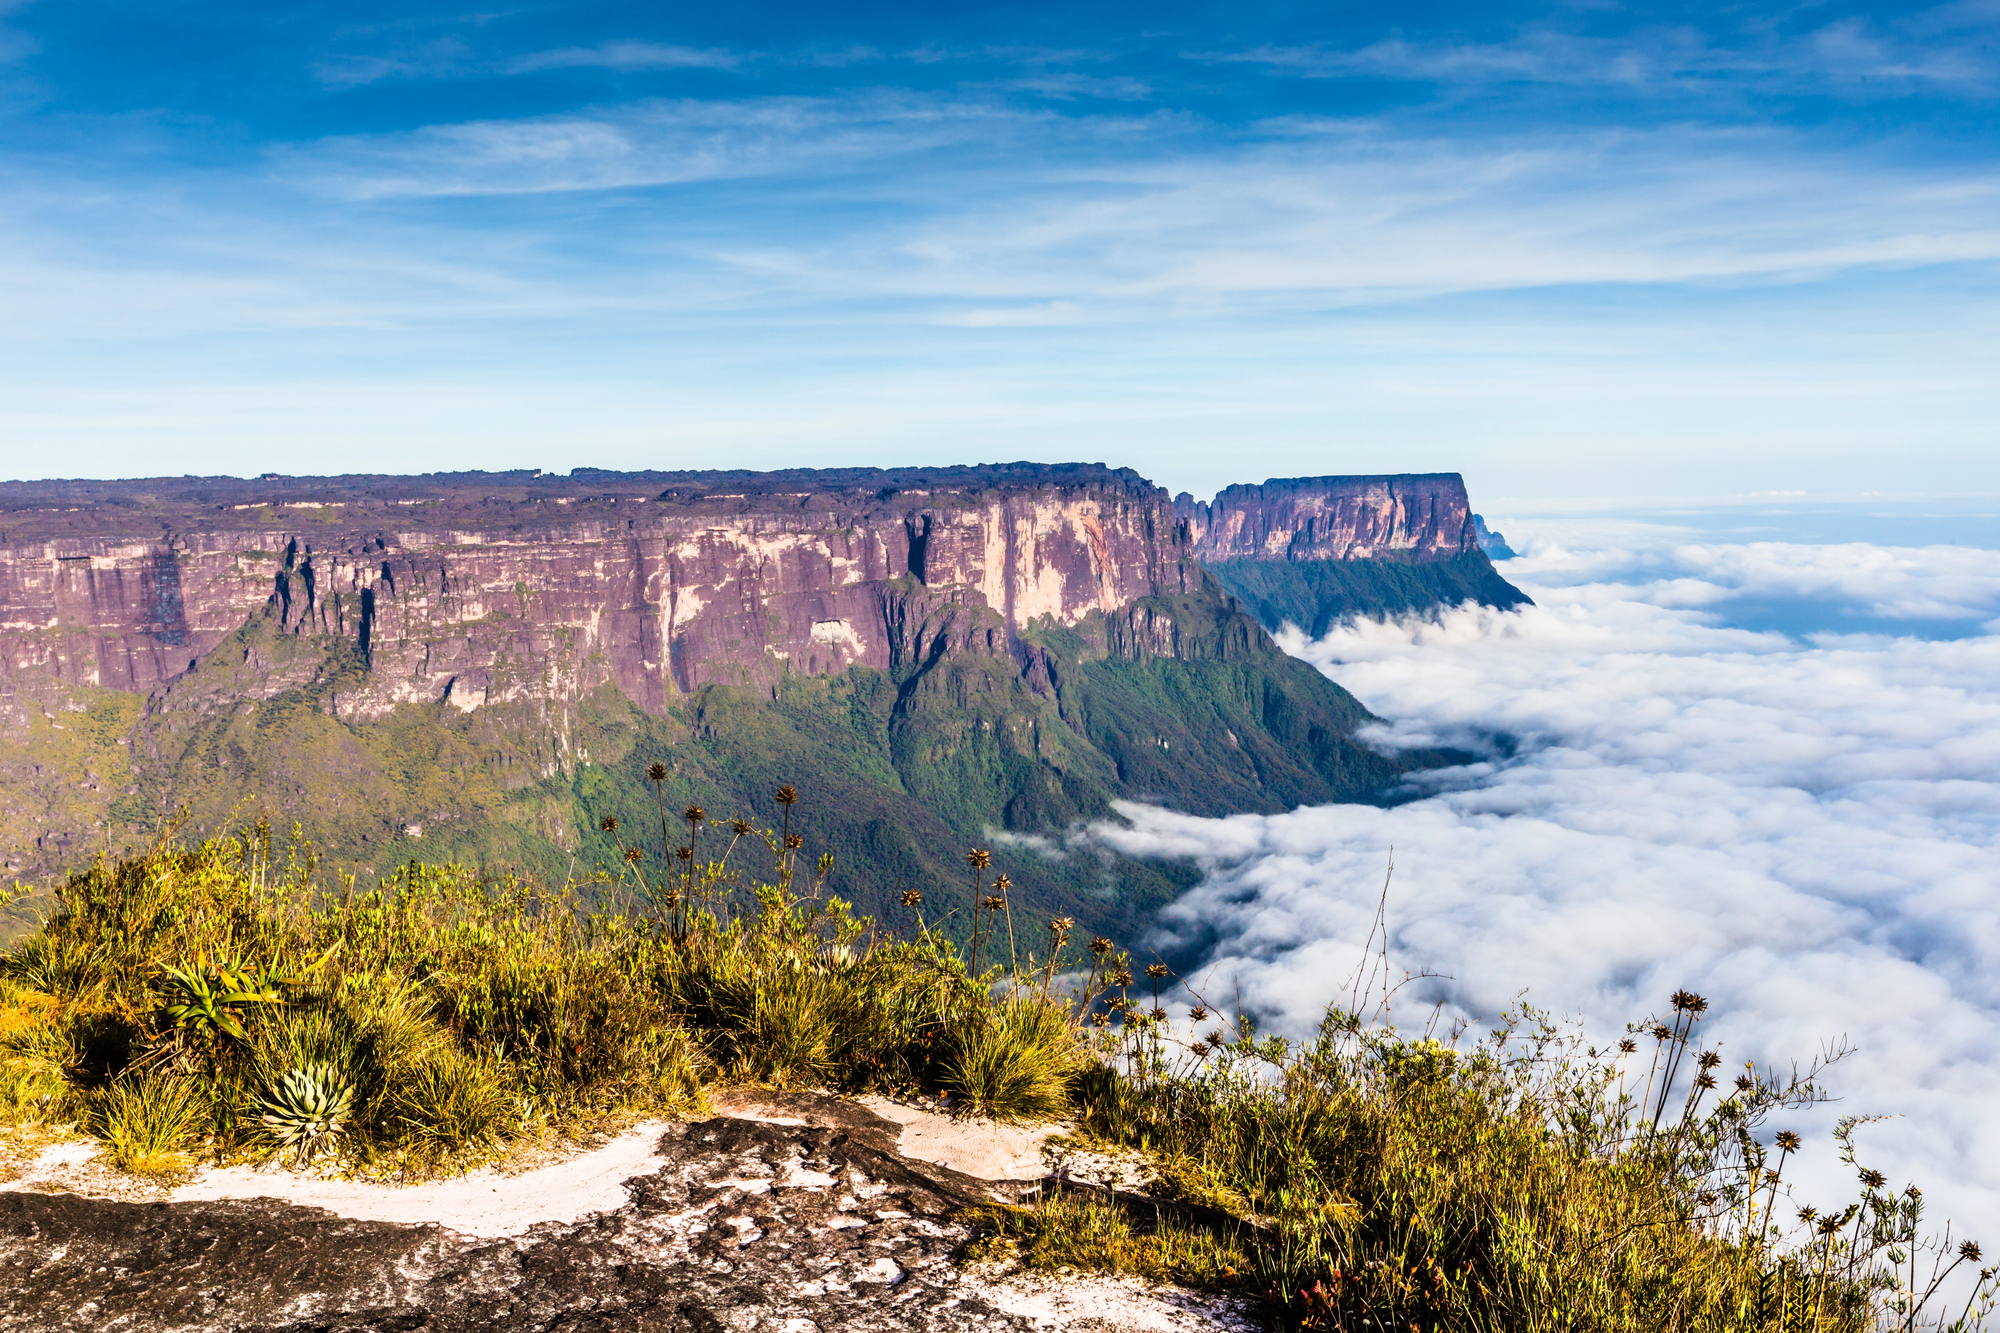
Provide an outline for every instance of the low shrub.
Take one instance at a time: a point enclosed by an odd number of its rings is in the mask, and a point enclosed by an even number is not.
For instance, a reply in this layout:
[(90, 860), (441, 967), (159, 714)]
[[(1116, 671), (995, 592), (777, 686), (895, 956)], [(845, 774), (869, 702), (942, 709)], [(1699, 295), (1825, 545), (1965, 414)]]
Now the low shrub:
[[(1923, 1227), (1920, 1191), (1891, 1192), (1881, 1174), (1858, 1166), (1859, 1201), (1825, 1212), (1788, 1204), (1784, 1167), (1799, 1138), (1765, 1130), (1774, 1112), (1824, 1101), (1823, 1063), (1782, 1075), (1750, 1066), (1725, 1084), (1718, 1054), (1695, 1040), (1705, 1000), (1681, 991), (1669, 1016), (1637, 1025), (1614, 1050), (1592, 1049), (1581, 1034), (1525, 1009), (1479, 1042), (1410, 1037), (1337, 1007), (1306, 1045), (1259, 1038), (1243, 1016), (1207, 1035), (1177, 1040), (1153, 1013), (1134, 1014), (1076, 1092), (1084, 1134), (1147, 1153), (1167, 1194), (1231, 1214), (1244, 1255), (1234, 1280), (1298, 1326), (1327, 1329), (1788, 1331), (1967, 1330), (1980, 1327), (1995, 1291), (1978, 1246)], [(1044, 1249), (1084, 1232), (1080, 1221), (1055, 1217)], [(1851, 1118), (1834, 1135), (1846, 1162), (1856, 1161)]]

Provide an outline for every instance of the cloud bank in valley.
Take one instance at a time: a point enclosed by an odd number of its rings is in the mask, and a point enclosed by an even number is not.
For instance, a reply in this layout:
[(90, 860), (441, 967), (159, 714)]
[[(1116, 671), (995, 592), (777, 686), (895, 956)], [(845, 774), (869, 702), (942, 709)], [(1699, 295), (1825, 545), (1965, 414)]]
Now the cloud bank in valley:
[[(1863, 1133), (1867, 1160), (1933, 1188), (1940, 1210), (2000, 1235), (2000, 923), (2000, 552), (1954, 548), (1693, 544), (1662, 528), (1567, 525), (1586, 540), (1557, 545), (1558, 522), (1505, 572), (1540, 603), (1519, 613), (1456, 609), (1434, 622), (1364, 623), (1286, 647), (1323, 668), (1387, 720), (1373, 734), (1385, 746), (1455, 744), (1486, 756), (1468, 767), (1426, 775), (1418, 799), (1392, 809), (1342, 805), (1212, 821), (1130, 806), (1131, 827), (1098, 834), (1128, 852), (1195, 854), (1210, 868), (1204, 881), (1164, 917), (1160, 947), (1206, 955), (1197, 975), (1290, 1032), (1308, 1031), (1358, 966), (1392, 845), (1391, 963), (1438, 976), (1403, 1013), (1416, 1022), (1431, 999), (1479, 1022), (1517, 999), (1586, 1020), (1599, 1037), (1656, 1011), (1683, 985), (1711, 998), (1704, 1034), (1731, 1062), (1804, 1058), (1843, 1034), (1860, 1049), (1836, 1070), (1837, 1112), (1907, 1116)], [(1811, 606), (1823, 625), (1904, 626), (1906, 633), (1792, 635), (1743, 627)], [(1823, 1135), (1803, 1165), (1830, 1189), (1847, 1185)]]

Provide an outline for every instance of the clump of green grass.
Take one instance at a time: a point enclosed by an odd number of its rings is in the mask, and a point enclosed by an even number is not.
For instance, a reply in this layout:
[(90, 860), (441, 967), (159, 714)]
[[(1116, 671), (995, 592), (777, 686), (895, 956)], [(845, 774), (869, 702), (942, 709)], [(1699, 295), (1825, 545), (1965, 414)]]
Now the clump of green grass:
[(126, 1073), (95, 1094), (90, 1101), (90, 1127), (103, 1140), (112, 1160), (121, 1168), (132, 1173), (171, 1179), (184, 1175), (193, 1164), (189, 1151), (200, 1127), (202, 1106), (199, 1091), (191, 1079), (169, 1073), (147, 1071)]
[(499, 1143), (518, 1118), (516, 1102), (510, 1094), (506, 1073), (499, 1061), (448, 1045), (402, 1072), (390, 1090), (385, 1108), (396, 1139), (405, 1145), (418, 1160), (433, 1164), (469, 1158)]
[(979, 1236), (968, 1248), (967, 1257), (975, 1262), (1013, 1262), (1032, 1271), (1059, 1274), (1080, 1270), (1128, 1273), (1158, 1282), (1174, 1282), (1200, 1287), (1234, 1286), (1251, 1259), (1231, 1232), (1150, 1219), (1138, 1224), (1116, 1203), (1073, 1191), (1055, 1190), (1033, 1207), (986, 1205), (967, 1210), (960, 1218), (978, 1228)]
[[(786, 824), (797, 792), (782, 789), (777, 830), (714, 821), (690, 806), (674, 828), (661, 798), (661, 835), (687, 841), (654, 857), (628, 847), (619, 865), (559, 889), (458, 867), (411, 864), (366, 894), (316, 880), (309, 852), (275, 856), (268, 826), (186, 847), (169, 839), (142, 855), (96, 865), (60, 887), (50, 916), (0, 961), (0, 1111), (17, 1120), (55, 1120), (87, 1106), (120, 1108), (85, 1118), (126, 1160), (201, 1149), (216, 1157), (277, 1152), (385, 1173), (433, 1174), (491, 1158), (515, 1139), (569, 1133), (611, 1119), (692, 1109), (711, 1080), (786, 1088), (952, 1087), (970, 1108), (1004, 1117), (1059, 1112), (1077, 1059), (1074, 1021), (1062, 998), (1022, 993), (999, 1004), (942, 931), (893, 938), (823, 891), (830, 862), (810, 860)], [(181, 1138), (144, 1147), (141, 1111), (174, 1089)], [(760, 849), (768, 871), (755, 875), (744, 864)]]
[(938, 1082), (963, 1100), (968, 1109), (998, 1120), (1052, 1120), (1069, 1111), (1069, 1088), (1086, 1061), (1066, 1012), (1031, 994), (1017, 993), (994, 1006), (972, 1010), (950, 1033), (948, 1051), (942, 1062)]

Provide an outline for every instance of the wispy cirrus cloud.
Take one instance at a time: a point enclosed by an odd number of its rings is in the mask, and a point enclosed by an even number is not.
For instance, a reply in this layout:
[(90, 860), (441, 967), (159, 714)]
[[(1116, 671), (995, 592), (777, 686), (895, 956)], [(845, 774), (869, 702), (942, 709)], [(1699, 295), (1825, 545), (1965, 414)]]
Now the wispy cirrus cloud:
[(854, 197), (895, 198), (897, 218), (859, 232), (823, 228), (806, 244), (781, 236), (781, 210), (732, 249), (860, 292), (1041, 302), (1088, 299), (1105, 311), (1199, 293), (1262, 302), (1370, 301), (1436, 293), (1586, 284), (1772, 280), (1861, 269), (1979, 262), (2000, 258), (2000, 174), (1960, 168), (1943, 172), (1845, 155), (1811, 161), (1788, 134), (1688, 129), (1511, 137), (1498, 143), (1409, 135), (1384, 124), (1275, 121), (1232, 134), (1178, 112), (1057, 116), (988, 99), (873, 93), (838, 97), (644, 102), (587, 114), (437, 126), (405, 134), (337, 137), (275, 153), (276, 171), (308, 189), (357, 201), (664, 188), (711, 181), (763, 179), (790, 191), (839, 176), (868, 181)]
[(1125, 101), (1142, 101), (1151, 98), (1154, 90), (1151, 85), (1140, 79), (1128, 76), (1103, 77), (1087, 75), (1072, 71), (1049, 71), (1001, 81), (991, 86), (1001, 89), (1036, 93), (1046, 97), (1069, 100), (1081, 97)]
[(357, 199), (489, 195), (618, 189), (797, 173), (813, 174), (863, 163), (881, 166), (903, 155), (1008, 134), (1028, 118), (1003, 107), (920, 96), (874, 94), (848, 98), (779, 97), (738, 100), (644, 101), (590, 114), (439, 125), (404, 134), (340, 137), (280, 150), (273, 159), (284, 176), (316, 189)]
[(719, 48), (700, 48), (646, 41), (625, 40), (551, 49), (515, 57), (505, 61), (502, 67), (508, 73), (525, 73), (555, 69), (595, 68), (631, 71), (700, 68), (717, 69), (738, 69), (747, 57), (737, 52)]
[(751, 58), (735, 51), (634, 40), (608, 41), (590, 45), (553, 48), (500, 58), (482, 53), (463, 37), (448, 36), (367, 53), (339, 53), (320, 56), (311, 65), (316, 79), (326, 88), (347, 89), (392, 79), (432, 79), (524, 75), (548, 71), (591, 69), (630, 72), (694, 69), (738, 70)]
[(1530, 28), (1502, 40), (1466, 40), (1442, 36), (1381, 39), (1356, 46), (1264, 44), (1239, 50), (1190, 51), (1185, 58), (1202, 63), (1251, 65), (1300, 78), (1379, 78), (1451, 85), (1536, 84), (1671, 92), (1678, 88), (1749, 91), (1768, 85), (1853, 85), (1875, 96), (1883, 82), (1919, 85), (1966, 94), (1989, 94), (2000, 88), (2000, 60), (1991, 41), (2000, 23), (1992, 13), (1971, 7), (1947, 6), (1888, 25), (1856, 18), (1841, 19), (1795, 35), (1782, 35), (1766, 24), (1738, 34), (1717, 33), (1690, 26), (1664, 26), (1598, 36), (1555, 28)]
[[(1616, 13), (1496, 12), (1475, 41), (1431, 22), (1236, 18), (1153, 36), (1126, 22), (804, 24), (621, 17), (619, 28), (562, 7), (469, 16), (420, 4), (377, 26), (257, 28), (212, 99), (159, 79), (143, 95), (189, 99), (168, 112), (132, 111), (129, 71), (93, 81), (85, 61), (31, 63), (8, 86), (22, 112), (0, 137), (0, 294), (14, 393), (88, 406), (88, 394), (44, 386), (111, 373), (142, 382), (175, 357), (288, 381), (297, 364), (357, 366), (395, 342), (394, 375), (446, 346), (481, 347), (492, 377), (598, 375), (605, 358), (581, 349), (608, 325), (649, 366), (684, 358), (689, 337), (748, 388), (703, 429), (764, 411), (771, 345), (797, 334), (788, 362), (814, 395), (848, 393), (902, 423), (920, 402), (944, 424), (911, 437), (970, 439), (959, 403), (981, 403), (979, 431), (1023, 421), (1038, 439), (1239, 435), (1267, 442), (1271, 471), (1322, 471), (1326, 441), (1358, 439), (1391, 471), (1427, 438), (1436, 467), (1479, 456), (1545, 460), (1542, 479), (1646, 466), (1678, 450), (1711, 450), (1717, 467), (1784, 448), (1864, 458), (1863, 435), (1908, 445), (1936, 477), (1986, 470), (2000, 206), (1990, 132), (1950, 80), (1883, 79), (1878, 104), (1821, 97), (1825, 85), (1786, 81), (1772, 50), (1859, 69), (1963, 58), (1991, 4), (1762, 37), (1733, 12), (1663, 29)], [(121, 110), (44, 115), (51, 70)], [(77, 41), (70, 29), (15, 6), (8, 21), (50, 40)], [(1266, 70), (1333, 68), (1361, 78), (1277, 84)], [(1678, 79), (1700, 92), (1677, 103), (1619, 92)], [(1187, 443), (1182, 465), (1198, 475), (1221, 465), (1206, 444)], [(794, 440), (798, 418), (776, 411), (760, 427)], [(1183, 61), (1180, 50), (1219, 50), (1254, 60)], [(269, 87), (302, 69), (308, 85), (270, 99)], [(987, 375), (1009, 385), (991, 398), (966, 392)], [(452, 85), (337, 93), (426, 78)], [(560, 411), (542, 429), (570, 438)]]

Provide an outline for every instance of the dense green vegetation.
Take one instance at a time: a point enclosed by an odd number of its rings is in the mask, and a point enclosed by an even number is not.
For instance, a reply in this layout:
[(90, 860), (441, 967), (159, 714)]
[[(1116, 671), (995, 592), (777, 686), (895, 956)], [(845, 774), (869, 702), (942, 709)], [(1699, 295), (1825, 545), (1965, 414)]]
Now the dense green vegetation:
[[(202, 1158), (281, 1157), (365, 1173), (431, 1174), (635, 1113), (692, 1113), (708, 1084), (929, 1090), (969, 1113), (1074, 1120), (1080, 1143), (1141, 1152), (1175, 1210), (1164, 1213), (1080, 1189), (1055, 1189), (1035, 1207), (974, 1209), (975, 1254), (1044, 1268), (1107, 1267), (1246, 1292), (1306, 1328), (1449, 1330), (1967, 1330), (1981, 1326), (1994, 1290), (1976, 1246), (1929, 1234), (1922, 1196), (1865, 1167), (1850, 1119), (1828, 1146), (1769, 1131), (1772, 1114), (1822, 1099), (1819, 1068), (1783, 1076), (1748, 1066), (1732, 1078), (1698, 1036), (1706, 1004), (1686, 992), (1608, 1051), (1526, 1012), (1480, 1040), (1403, 1033), (1354, 1009), (1331, 1012), (1315, 1040), (1296, 1048), (1204, 1003), (1174, 1022), (1160, 1004), (1173, 973), (1020, 907), (1003, 866), (984, 850), (964, 854), (956, 883), (899, 900), (893, 924), (865, 920), (828, 892), (831, 859), (804, 840), (794, 791), (782, 789), (770, 829), (667, 805), (668, 768), (655, 766), (649, 820), (601, 829), (627, 848), (587, 898), (572, 884), (411, 863), (373, 888), (321, 874), (301, 847), (275, 862), (268, 829), (100, 864), (68, 880), (46, 921), (0, 960), (0, 1120), (82, 1126), (126, 1169), (172, 1177)], [(1816, 1209), (1793, 1197), (1785, 1172), (1800, 1152), (1839, 1150), (1857, 1173), (1855, 1201)]]
[[(864, 913), (883, 918), (907, 891), (953, 881), (955, 849), (992, 842), (994, 830), (1058, 836), (1130, 797), (1212, 815), (1340, 800), (1385, 800), (1403, 772), (1453, 758), (1424, 752), (1388, 758), (1350, 739), (1367, 714), (1351, 696), (1308, 665), (1284, 655), (1254, 622), (1212, 587), (1197, 595), (1143, 599), (1113, 617), (1096, 613), (1075, 627), (1033, 626), (1021, 638), (1033, 664), (1025, 672), (991, 612), (962, 608), (934, 613), (935, 650), (888, 670), (856, 668), (834, 677), (790, 677), (776, 690), (710, 685), (649, 715), (608, 683), (576, 699), (517, 698), (464, 711), (447, 703), (405, 703), (378, 717), (359, 717), (348, 703), (370, 680), (353, 645), (280, 633), (267, 616), (248, 624), (149, 709), (74, 715), (52, 737), (70, 745), (97, 714), (131, 725), (129, 747), (108, 736), (93, 768), (114, 846), (147, 841), (184, 806), (191, 830), (217, 832), (260, 818), (302, 826), (328, 862), (370, 886), (412, 857), (569, 880), (615, 864), (623, 845), (599, 830), (606, 815), (634, 822), (657, 804), (642, 770), (657, 755), (668, 765), (667, 800), (721, 810), (754, 810), (780, 781), (813, 793), (807, 832), (836, 858), (829, 886)], [(1086, 931), (1128, 934), (1191, 883), (1189, 867), (1118, 857), (1099, 848), (1032, 856), (1024, 845), (1016, 859), (1017, 897), (1041, 915), (1074, 917)], [(86, 775), (47, 767), (71, 801)]]
[(1316, 638), (1344, 620), (1429, 611), (1441, 605), (1455, 606), (1467, 601), (1505, 609), (1530, 601), (1500, 575), (1484, 552), (1474, 551), (1447, 560), (1410, 564), (1384, 560), (1224, 561), (1209, 565), (1209, 572), (1263, 624), (1273, 630), (1289, 622)]
[(1060, 1266), (1101, 1251), (1129, 1270), (1198, 1281), (1239, 1280), (1307, 1327), (1515, 1330), (1967, 1330), (1983, 1327), (1996, 1291), (1978, 1245), (1928, 1231), (1919, 1188), (1899, 1190), (1856, 1159), (1858, 1118), (1843, 1119), (1828, 1145), (1855, 1169), (1856, 1197), (1821, 1209), (1794, 1197), (1783, 1171), (1806, 1145), (1791, 1131), (1769, 1132), (1772, 1113), (1821, 1101), (1823, 1064), (1783, 1074), (1747, 1065), (1731, 1077), (1697, 1038), (1706, 1001), (1681, 991), (1664, 1017), (1636, 1024), (1614, 1050), (1590, 1049), (1577, 1033), (1524, 1009), (1479, 1041), (1414, 1037), (1337, 1007), (1303, 1047), (1258, 1037), (1242, 1017), (1179, 1043), (1160, 1025), (1131, 1025), (1110, 1061), (1087, 1070), (1075, 1094), (1086, 1133), (1150, 1153), (1167, 1194), (1241, 1220), (1233, 1229), (1165, 1225), (1150, 1237), (1085, 1198), (996, 1217), (995, 1234), (1033, 1264)]
[[(724, 845), (649, 869), (639, 848), (589, 904), (573, 885), (548, 890), (531, 880), (412, 863), (365, 893), (314, 881), (310, 856), (271, 865), (269, 829), (99, 865), (67, 881), (48, 919), (0, 963), (0, 1107), (18, 1120), (79, 1122), (104, 1141), (127, 1170), (175, 1175), (199, 1158), (328, 1153), (355, 1170), (425, 1174), (625, 1113), (687, 1110), (707, 1080), (785, 1087), (930, 1087), (999, 1117), (1055, 1113), (1082, 1054), (1060, 999), (1029, 995), (995, 1005), (942, 934), (887, 937), (825, 893), (826, 860), (802, 866), (802, 839), (733, 822), (710, 832)], [(676, 818), (697, 840), (705, 821)], [(758, 852), (763, 874), (741, 869)]]

